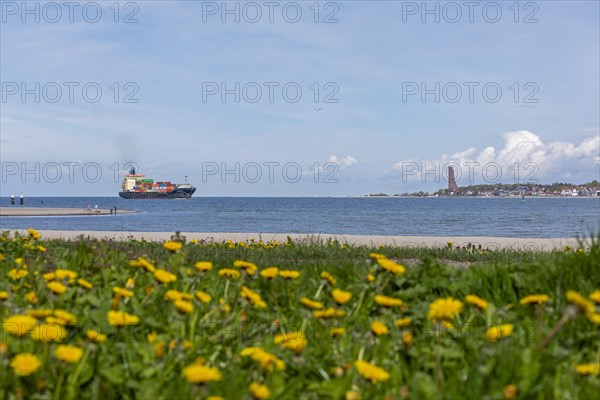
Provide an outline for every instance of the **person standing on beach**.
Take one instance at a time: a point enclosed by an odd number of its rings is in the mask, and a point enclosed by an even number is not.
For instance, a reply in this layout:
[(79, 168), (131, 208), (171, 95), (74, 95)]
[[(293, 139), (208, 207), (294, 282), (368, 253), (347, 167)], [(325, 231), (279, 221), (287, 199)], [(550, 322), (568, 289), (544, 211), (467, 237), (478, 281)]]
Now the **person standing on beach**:
[(117, 212), (117, 208), (116, 205), (112, 206), (114, 207), (114, 213), (116, 216)]
[(95, 204), (95, 213), (98, 214), (99, 213), (98, 206), (99, 205)]
[(15, 198), (14, 193), (11, 193), (11, 198), (10, 203), (11, 201), (11, 206), (14, 206), (15, 204)]
[(22, 192), (21, 191), (20, 198), (20, 205), (23, 206), (24, 204), (24, 197)]

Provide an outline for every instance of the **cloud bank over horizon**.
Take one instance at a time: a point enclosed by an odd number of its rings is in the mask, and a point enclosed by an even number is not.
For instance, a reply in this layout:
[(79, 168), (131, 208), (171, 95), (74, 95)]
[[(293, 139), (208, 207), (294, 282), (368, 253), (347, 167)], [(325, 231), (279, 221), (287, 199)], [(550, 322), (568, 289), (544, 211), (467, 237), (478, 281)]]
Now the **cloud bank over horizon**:
[(443, 183), (447, 181), (447, 171), (449, 166), (453, 167), (459, 184), (467, 185), (477, 183), (547, 183), (566, 180), (570, 183), (582, 183), (600, 179), (600, 136), (592, 136), (575, 143), (564, 141), (544, 141), (541, 136), (526, 130), (506, 132), (502, 137), (504, 142), (501, 148), (489, 146), (479, 150), (473, 147), (450, 154), (442, 154), (438, 159), (424, 160), (408, 159), (395, 163), (393, 167), (393, 174), (400, 174), (404, 182), (413, 183), (419, 182), (424, 183)]

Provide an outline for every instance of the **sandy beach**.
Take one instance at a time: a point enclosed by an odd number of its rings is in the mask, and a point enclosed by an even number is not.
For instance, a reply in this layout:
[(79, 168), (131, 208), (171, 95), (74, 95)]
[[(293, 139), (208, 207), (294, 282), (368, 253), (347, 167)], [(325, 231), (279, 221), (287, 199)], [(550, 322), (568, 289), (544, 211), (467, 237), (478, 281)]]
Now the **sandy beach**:
[[(221, 242), (229, 240), (236, 242), (253, 241), (276, 241), (285, 242), (289, 236), (293, 241), (308, 242), (335, 240), (348, 245), (371, 246), (425, 247), (432, 248), (446, 247), (450, 241), (453, 246), (466, 246), (471, 245), (490, 250), (496, 250), (505, 249), (510, 250), (547, 251), (562, 249), (566, 246), (578, 247), (578, 241), (574, 238), (520, 238), (498, 237), (472, 237), (450, 236), (439, 237), (423, 236), (379, 236), (357, 235), (305, 234), (265, 233), (217, 233), (181, 232), (180, 235), (184, 236), (188, 241), (193, 240), (213, 242)], [(84, 231), (59, 231), (48, 230), (40, 232), (43, 238), (74, 240), (81, 237), (106, 240), (130, 240), (163, 241), (171, 239), (174, 233), (166, 232)], [(27, 234), (25, 230), (15, 230), (22, 234)]]
[[(88, 210), (84, 208), (53, 208), (31, 207), (0, 207), (0, 216), (15, 217), (51, 216), (77, 216), (86, 215), (90, 216), (105, 215), (110, 215), (110, 209), (97, 209), (98, 213), (94, 208)], [(135, 213), (135, 211), (129, 210), (117, 210), (119, 214), (128, 214)]]

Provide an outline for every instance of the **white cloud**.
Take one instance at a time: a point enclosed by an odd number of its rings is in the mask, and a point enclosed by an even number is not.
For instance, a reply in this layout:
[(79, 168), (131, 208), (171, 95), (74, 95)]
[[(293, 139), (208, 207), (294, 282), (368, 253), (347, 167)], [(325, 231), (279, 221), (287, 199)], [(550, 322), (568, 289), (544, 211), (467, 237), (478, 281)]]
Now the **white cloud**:
[[(598, 164), (600, 160), (600, 136), (588, 137), (579, 143), (559, 141), (545, 143), (540, 136), (529, 131), (516, 131), (503, 134), (504, 144), (502, 148), (487, 147), (480, 151), (472, 147), (449, 155), (445, 154), (435, 160), (425, 160), (418, 162), (413, 159), (400, 161), (394, 165), (394, 169), (402, 171), (403, 179), (424, 182), (436, 179), (436, 182), (446, 182), (448, 166), (454, 166), (458, 178), (463, 178), (458, 182), (465, 185), (480, 182), (545, 182), (569, 179), (577, 183), (599, 178)], [(498, 169), (502, 176), (498, 176)]]
[(344, 168), (348, 168), (358, 163), (357, 159), (349, 155), (340, 159), (335, 155), (331, 155), (333, 156), (330, 156), (328, 161), (332, 163), (334, 163), (338, 165), (340, 169)]

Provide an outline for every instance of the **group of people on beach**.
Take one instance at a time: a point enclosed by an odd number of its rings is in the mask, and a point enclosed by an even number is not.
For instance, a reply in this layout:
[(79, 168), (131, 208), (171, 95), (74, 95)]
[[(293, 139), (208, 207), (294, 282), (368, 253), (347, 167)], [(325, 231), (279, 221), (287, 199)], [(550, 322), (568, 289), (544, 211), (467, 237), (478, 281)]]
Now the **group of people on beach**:
[[(117, 208), (118, 207), (114, 206), (113, 207), (109, 209), (109, 211), (111, 215), (115, 214), (116, 216), (117, 212)], [(95, 204), (94, 210), (95, 214), (99, 214), (100, 213), (100, 209), (98, 208), (98, 204)], [(89, 212), (91, 212), (92, 211), (90, 202), (88, 203), (86, 211)]]

